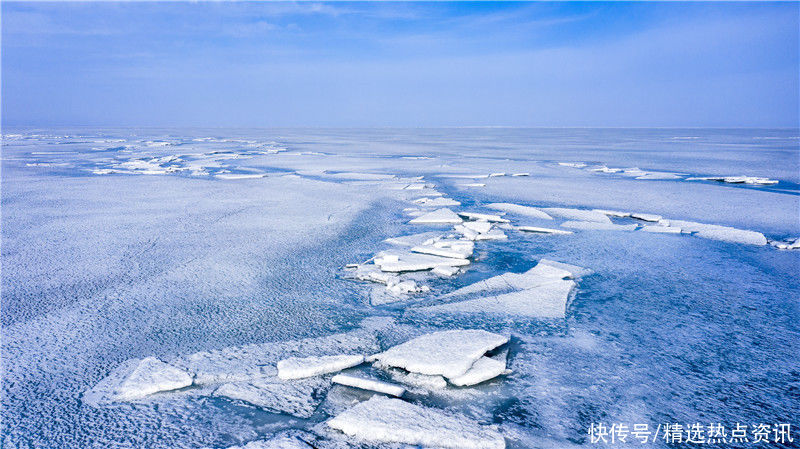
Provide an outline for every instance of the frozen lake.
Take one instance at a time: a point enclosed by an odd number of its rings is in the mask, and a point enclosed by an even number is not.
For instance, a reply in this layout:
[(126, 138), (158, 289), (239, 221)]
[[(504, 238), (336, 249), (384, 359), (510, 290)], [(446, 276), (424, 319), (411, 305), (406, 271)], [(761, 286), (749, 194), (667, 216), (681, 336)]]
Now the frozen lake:
[[(497, 433), (508, 448), (592, 446), (589, 428), (598, 424), (648, 425), (651, 432), (663, 424), (792, 424), (797, 442), (800, 373), (800, 249), (787, 249), (800, 235), (800, 156), (798, 130), (623, 129), (485, 129), (253, 130), (231, 129), (6, 129), (2, 158), (2, 446), (10, 448), (224, 448), (279, 436), (297, 447), (409, 447), (341, 431), (365, 406), (390, 407), (365, 391), (330, 383), (331, 372), (320, 377), (307, 413), (273, 410), (217, 393), (221, 379), (198, 387), (198, 354), (221, 354), (223, 375), (255, 369), (274, 377), (274, 361), (241, 363), (237, 347), (256, 344), (271, 357), (357, 353), (368, 356), (426, 334), (453, 329), (479, 329), (511, 338), (481, 359), (506, 360), (508, 372), (471, 386), (455, 386), (457, 375), (447, 376), (446, 386), (416, 385), (401, 373), (362, 363), (344, 372), (404, 386), (404, 401), (434, 416), (465, 416), (475, 423), (475, 447), (495, 447)], [(194, 376), (194, 385), (133, 400), (94, 401), (97, 385), (129, 361), (154, 357)], [(554, 271), (542, 259), (586, 268), (548, 279), (528, 270)], [(384, 239), (430, 232), (409, 247)], [(520, 225), (571, 233), (526, 232)], [(563, 296), (536, 283), (567, 288)], [(342, 429), (325, 424), (336, 415)], [(508, 283), (489, 293), (494, 281)], [(659, 437), (650, 447), (668, 445)]]

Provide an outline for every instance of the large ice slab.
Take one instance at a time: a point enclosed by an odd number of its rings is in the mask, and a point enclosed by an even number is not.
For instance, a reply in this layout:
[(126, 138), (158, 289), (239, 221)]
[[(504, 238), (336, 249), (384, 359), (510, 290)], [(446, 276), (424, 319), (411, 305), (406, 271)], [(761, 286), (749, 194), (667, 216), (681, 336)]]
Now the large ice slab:
[(487, 208), (493, 209), (534, 218), (552, 220), (552, 216), (537, 208), (509, 203), (491, 203), (486, 205)]
[(635, 224), (621, 225), (610, 223), (603, 223), (588, 221), (566, 221), (561, 226), (573, 229), (599, 231), (632, 231), (636, 229), (638, 225)]
[(276, 362), (289, 357), (303, 357), (366, 353), (372, 353), (379, 348), (374, 331), (388, 325), (390, 320), (369, 319), (362, 321), (362, 327), (355, 330), (323, 337), (248, 345), (195, 353), (175, 360), (173, 364), (195, 375), (195, 384), (213, 384), (245, 381), (277, 375)]
[(547, 234), (564, 235), (573, 234), (573, 231), (568, 231), (550, 228), (529, 226), (519, 226), (515, 229), (525, 232)]
[(566, 307), (570, 294), (577, 284), (571, 280), (556, 280), (526, 289), (498, 295), (484, 297), (419, 308), (413, 310), (434, 313), (455, 313), (507, 315), (524, 316), (538, 318), (563, 318), (566, 314)]
[(568, 264), (542, 259), (536, 266), (523, 273), (505, 273), (465, 286), (440, 297), (447, 298), (478, 293), (489, 293), (510, 290), (523, 290), (533, 288), (551, 282), (564, 279), (575, 279), (590, 274), (591, 270)]
[(384, 241), (388, 243), (399, 246), (415, 246), (422, 245), (440, 235), (440, 233), (435, 231), (429, 231), (431, 232), (426, 232), (389, 238)]
[(105, 378), (84, 394), (84, 399), (88, 404), (95, 406), (116, 401), (128, 401), (141, 399), (156, 393), (171, 391), (187, 387), (193, 384), (192, 376), (183, 370), (152, 357), (147, 357), (140, 360), (134, 359), (124, 362), (115, 369)]
[(602, 223), (611, 223), (610, 218), (605, 214), (591, 210), (587, 210), (568, 208), (542, 208), (542, 210), (550, 215), (573, 220)]
[(248, 382), (230, 383), (222, 385), (215, 390), (214, 395), (244, 402), (275, 413), (283, 413), (302, 418), (310, 418), (323, 398), (318, 392), (326, 388), (327, 384), (319, 379), (309, 379), (290, 381), (282, 381), (270, 378), (252, 380)]
[(471, 264), (468, 259), (460, 258), (441, 257), (427, 254), (409, 253), (387, 253), (375, 258), (374, 263), (379, 266), (383, 271), (392, 272), (420, 271), (429, 270), (439, 266), (463, 266)]
[(417, 446), (435, 448), (470, 449), (505, 449), (505, 441), (503, 436), (491, 427), (482, 426), (468, 417), (448, 414), (436, 409), (412, 404), (402, 400), (378, 396), (374, 396), (369, 400), (359, 404), (329, 420), (327, 425), (357, 439), (373, 444), (388, 443), (398, 443)]
[(767, 245), (767, 238), (760, 232), (739, 229), (725, 226), (706, 224), (688, 221), (678, 220), (669, 220), (664, 222), (674, 227), (678, 227), (685, 231), (692, 232), (701, 237), (728, 242), (756, 245)]
[(457, 386), (472, 386), (489, 380), (509, 372), (506, 368), (506, 360), (505, 356), (498, 358), (494, 358), (485, 356), (476, 361), (470, 369), (463, 375), (450, 379), (450, 383)]
[(402, 396), (405, 392), (405, 388), (401, 386), (382, 381), (349, 374), (338, 374), (331, 379), (333, 383), (342, 385), (376, 392), (398, 397)]
[(284, 380), (306, 378), (335, 372), (361, 364), (364, 360), (364, 355), (333, 355), (331, 356), (307, 357), (301, 358), (293, 357), (279, 361), (277, 365), (279, 378)]
[(416, 224), (457, 224), (463, 221), (460, 217), (451, 210), (446, 208), (442, 208), (432, 212), (422, 215), (411, 220), (409, 223)]
[(411, 372), (429, 375), (442, 375), (448, 378), (458, 377), (467, 372), (477, 360), (489, 351), (508, 342), (508, 337), (478, 329), (469, 329), (465, 330), (449, 330), (423, 335), (391, 348), (369, 358), (377, 362), (377, 366), (388, 367), (399, 367)]

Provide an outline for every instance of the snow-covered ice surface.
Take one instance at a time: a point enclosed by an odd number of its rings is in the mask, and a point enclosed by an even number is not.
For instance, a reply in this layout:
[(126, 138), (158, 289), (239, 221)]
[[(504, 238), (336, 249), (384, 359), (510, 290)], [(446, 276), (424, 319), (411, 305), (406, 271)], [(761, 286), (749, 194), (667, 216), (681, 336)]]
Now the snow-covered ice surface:
[[(87, 448), (369, 447), (399, 447), (384, 440), (444, 447), (589, 447), (589, 424), (792, 423), (800, 413), (796, 391), (800, 326), (798, 272), (800, 174), (797, 130), (532, 130), (513, 129), (377, 130), (64, 130), (5, 130), (2, 151), (2, 447)], [(463, 338), (464, 350), (405, 351), (392, 368), (363, 364), (348, 368), (340, 379), (363, 379), (405, 387), (402, 400), (332, 383), (333, 372), (290, 381), (278, 378), (278, 361), (294, 358), (395, 353), (418, 338), (456, 330), (474, 330), (500, 336), (484, 345), (483, 338)], [(553, 315), (531, 313), (531, 290), (550, 288)], [(452, 212), (437, 223), (408, 222), (444, 207)], [(428, 309), (447, 306), (473, 310), (434, 312)], [(559, 236), (544, 235), (545, 229), (573, 231)]]

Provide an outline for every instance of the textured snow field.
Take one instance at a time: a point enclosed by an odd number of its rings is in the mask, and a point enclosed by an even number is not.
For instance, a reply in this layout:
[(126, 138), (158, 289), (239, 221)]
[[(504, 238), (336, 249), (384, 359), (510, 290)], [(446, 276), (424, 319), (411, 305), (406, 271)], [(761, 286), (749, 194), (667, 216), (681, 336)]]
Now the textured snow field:
[[(43, 448), (414, 447), (518, 447), (590, 447), (587, 433), (590, 423), (795, 423), (800, 410), (796, 395), (800, 357), (800, 250), (775, 248), (800, 236), (800, 141), (797, 130), (529, 130), (505, 129), (385, 130), (4, 130), (2, 167), (2, 448)], [(557, 282), (571, 285), (554, 298), (564, 318), (537, 318), (535, 296), (509, 303), (509, 312), (480, 313), (481, 289), (499, 279), (517, 279), (545, 259), (591, 270)], [(510, 339), (448, 355), (469, 354), (452, 370), (431, 370), (405, 343), (437, 331), (478, 328)], [(318, 365), (332, 356), (374, 356), (381, 353), (402, 355), (392, 368), (353, 363)], [(278, 362), (294, 357), (299, 372), (321, 374), (295, 381), (278, 378)], [(764, 177), (779, 183), (763, 185), (688, 179), (733, 176)], [(142, 360), (147, 360), (113, 397), (100, 394)], [(403, 260), (424, 260), (436, 271), (398, 272)], [(490, 295), (537, 293), (538, 289), (510, 285)], [(451, 210), (447, 220), (413, 220), (444, 208)], [(391, 401), (370, 388), (405, 393)], [(727, 226), (752, 234), (685, 223)], [(330, 381), (342, 367), (342, 383)], [(540, 228), (573, 232), (551, 235)]]

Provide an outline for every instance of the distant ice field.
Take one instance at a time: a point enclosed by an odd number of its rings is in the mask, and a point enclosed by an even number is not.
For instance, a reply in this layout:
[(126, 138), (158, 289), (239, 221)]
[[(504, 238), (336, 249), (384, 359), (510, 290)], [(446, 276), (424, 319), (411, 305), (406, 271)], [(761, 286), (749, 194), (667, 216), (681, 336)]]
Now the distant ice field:
[[(800, 405), (795, 396), (800, 358), (800, 248), (800, 167), (800, 130), (626, 130), (467, 129), (271, 130), (213, 129), (4, 129), (2, 153), (2, 308), (2, 448), (225, 448), (253, 443), (278, 448), (278, 441), (317, 447), (416, 447), (412, 437), (422, 428), (431, 434), (424, 444), (445, 444), (457, 433), (465, 447), (592, 447), (587, 432), (591, 424), (738, 423), (796, 423)], [(409, 368), (372, 364), (371, 356), (427, 334), (456, 329), (479, 329), (511, 338), (499, 347), (483, 348), (455, 362), (475, 379), (481, 366), (506, 366), (475, 385), (456, 385), (407, 353)], [(128, 366), (151, 356), (188, 375), (195, 383), (128, 400), (100, 397), (98, 392)], [(365, 356), (368, 362), (343, 369), (344, 384), (330, 381), (342, 368), (321, 368), (282, 399), (277, 361), (352, 354)], [(209, 368), (195, 361), (209, 356), (225, 380), (199, 381)], [(392, 401), (373, 399), (370, 387), (405, 393)], [(520, 283), (497, 289), (491, 279), (513, 279)], [(559, 274), (559, 262), (586, 271)], [(524, 278), (537, 265), (547, 276)], [(755, 181), (697, 179), (746, 176)], [(256, 356), (240, 348), (262, 344)], [(368, 415), (363, 428), (350, 420)]]

